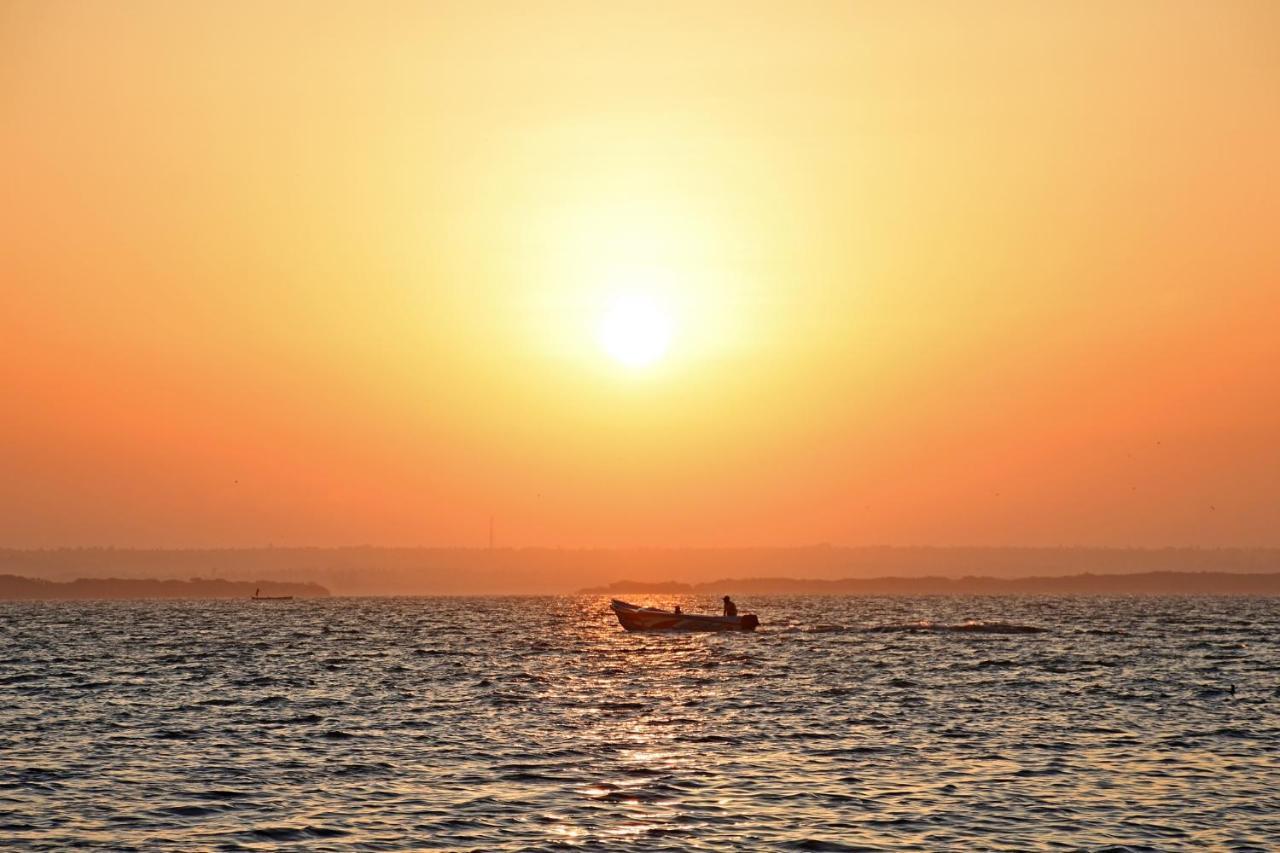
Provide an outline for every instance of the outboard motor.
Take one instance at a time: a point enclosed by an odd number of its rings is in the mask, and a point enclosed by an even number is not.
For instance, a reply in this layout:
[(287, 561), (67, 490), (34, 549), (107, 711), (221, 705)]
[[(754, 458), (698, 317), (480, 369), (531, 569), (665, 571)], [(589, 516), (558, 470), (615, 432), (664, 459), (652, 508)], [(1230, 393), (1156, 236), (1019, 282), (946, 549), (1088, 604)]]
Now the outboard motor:
[(741, 617), (741, 629), (745, 631), (753, 631), (758, 627), (759, 623), (758, 617), (753, 614), (747, 614)]

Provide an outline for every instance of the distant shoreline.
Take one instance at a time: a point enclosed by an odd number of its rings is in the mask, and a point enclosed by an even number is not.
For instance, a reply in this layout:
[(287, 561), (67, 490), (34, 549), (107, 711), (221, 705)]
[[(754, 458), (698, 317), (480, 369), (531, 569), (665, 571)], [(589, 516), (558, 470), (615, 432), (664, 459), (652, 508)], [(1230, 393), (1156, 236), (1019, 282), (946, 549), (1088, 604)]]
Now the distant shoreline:
[(581, 589), (580, 595), (718, 595), (728, 592), (739, 595), (1187, 595), (1280, 596), (1280, 573), (1168, 572), (1148, 572), (1131, 574), (1093, 574), (1016, 578), (971, 577), (957, 578), (935, 577), (888, 577), (832, 580), (777, 578), (728, 579), (701, 583), (619, 581), (609, 585)]
[(235, 581), (195, 578), (183, 580), (104, 578), (81, 578), (67, 582), (61, 582), (10, 575), (0, 575), (0, 600), (97, 600), (150, 599), (248, 599), (259, 593), (263, 597), (319, 598), (331, 596), (327, 589), (315, 583), (295, 583), (264, 581)]
[[(1083, 574), (1016, 578), (972, 576), (962, 578), (893, 576), (828, 580), (774, 577), (730, 578), (700, 583), (625, 581), (579, 589), (576, 594), (610, 596), (718, 596), (728, 593), (737, 596), (794, 595), (883, 596), (957, 595), (1242, 596), (1280, 596), (1280, 573), (1172, 572), (1152, 572), (1132, 574)], [(333, 596), (329, 589), (315, 582), (242, 581), (196, 578), (186, 579), (80, 578), (65, 582), (0, 574), (0, 600), (129, 600), (133, 599), (206, 600), (249, 599), (257, 592), (263, 597), (326, 598)], [(530, 593), (443, 593), (447, 595), (521, 595)], [(371, 597), (394, 597), (403, 593), (375, 594)], [(442, 593), (419, 593), (428, 596)]]

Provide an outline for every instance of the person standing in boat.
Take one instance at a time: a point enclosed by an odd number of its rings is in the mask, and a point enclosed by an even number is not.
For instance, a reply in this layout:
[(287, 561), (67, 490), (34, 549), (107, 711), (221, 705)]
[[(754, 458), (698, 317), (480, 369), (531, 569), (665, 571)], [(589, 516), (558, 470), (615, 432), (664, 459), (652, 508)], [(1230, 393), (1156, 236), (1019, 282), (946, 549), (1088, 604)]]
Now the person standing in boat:
[(729, 596), (725, 595), (723, 598), (724, 606), (724, 616), (729, 617), (737, 617), (737, 610), (736, 606)]

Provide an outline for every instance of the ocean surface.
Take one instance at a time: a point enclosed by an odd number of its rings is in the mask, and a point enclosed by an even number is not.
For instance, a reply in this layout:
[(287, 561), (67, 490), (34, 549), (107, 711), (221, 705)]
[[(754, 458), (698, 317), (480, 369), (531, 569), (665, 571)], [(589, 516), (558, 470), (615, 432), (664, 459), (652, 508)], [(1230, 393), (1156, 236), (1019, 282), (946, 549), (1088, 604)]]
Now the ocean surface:
[[(759, 633), (647, 635), (623, 633), (602, 597), (0, 603), (0, 847), (7, 849), (298, 850), (1280, 850), (1280, 600), (1232, 598), (742, 598), (739, 607), (762, 618)], [(684, 609), (714, 611), (714, 601), (685, 598)], [(637, 603), (667, 604), (675, 599), (636, 596)]]

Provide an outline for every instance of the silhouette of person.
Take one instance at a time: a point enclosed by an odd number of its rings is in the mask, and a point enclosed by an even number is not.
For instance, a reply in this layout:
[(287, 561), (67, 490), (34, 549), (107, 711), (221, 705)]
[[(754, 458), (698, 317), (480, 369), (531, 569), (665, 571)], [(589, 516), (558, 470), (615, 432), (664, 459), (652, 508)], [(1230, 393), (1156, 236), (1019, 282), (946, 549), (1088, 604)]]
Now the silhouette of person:
[(675, 615), (682, 615), (681, 605), (676, 604), (674, 610)]
[(724, 607), (724, 616), (729, 617), (733, 617), (737, 616), (737, 608), (728, 595), (723, 597)]

